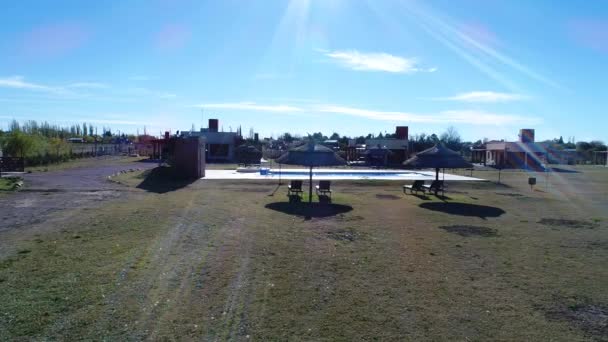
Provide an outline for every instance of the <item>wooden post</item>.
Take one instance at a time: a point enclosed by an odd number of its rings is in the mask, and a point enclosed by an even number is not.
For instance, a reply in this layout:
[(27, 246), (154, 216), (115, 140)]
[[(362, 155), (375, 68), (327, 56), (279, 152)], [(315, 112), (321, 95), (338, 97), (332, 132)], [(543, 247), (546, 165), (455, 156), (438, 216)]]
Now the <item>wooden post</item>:
[(310, 166), (309, 184), (309, 204), (311, 204), (312, 200), (312, 181), (313, 183), (312, 176), (312, 166)]

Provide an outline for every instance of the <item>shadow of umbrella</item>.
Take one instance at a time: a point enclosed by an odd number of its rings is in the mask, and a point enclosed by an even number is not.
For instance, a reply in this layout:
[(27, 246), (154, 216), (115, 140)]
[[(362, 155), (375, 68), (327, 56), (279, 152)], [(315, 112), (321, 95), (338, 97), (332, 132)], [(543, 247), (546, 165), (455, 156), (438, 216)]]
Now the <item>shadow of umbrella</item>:
[(427, 210), (436, 211), (452, 215), (476, 217), (484, 219), (491, 217), (498, 217), (506, 213), (503, 209), (496, 207), (464, 203), (442, 202), (432, 202), (428, 203), (423, 203), (419, 204), (419, 207)]
[(322, 203), (282, 202), (274, 202), (266, 205), (265, 208), (269, 209), (290, 215), (303, 217), (307, 219), (315, 217), (317, 218), (330, 217), (345, 213), (353, 210), (352, 206), (337, 204)]

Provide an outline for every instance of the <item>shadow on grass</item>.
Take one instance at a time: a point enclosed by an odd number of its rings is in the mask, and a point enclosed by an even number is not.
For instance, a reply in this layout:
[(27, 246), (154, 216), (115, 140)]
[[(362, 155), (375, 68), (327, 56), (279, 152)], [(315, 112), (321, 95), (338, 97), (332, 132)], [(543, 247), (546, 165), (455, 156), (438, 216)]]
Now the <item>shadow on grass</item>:
[(560, 167), (554, 168), (550, 168), (551, 173), (552, 172), (561, 173), (580, 173), (580, 171), (574, 170), (573, 169), (559, 168)]
[(425, 194), (423, 194), (421, 195), (417, 193), (412, 193), (414, 194), (408, 194), (408, 196), (413, 196), (418, 198), (422, 200), (430, 200), (431, 198)]
[(160, 194), (178, 190), (189, 185), (198, 179), (184, 179), (177, 176), (171, 167), (158, 167), (142, 173), (143, 180), (137, 187), (137, 188)]
[(442, 202), (432, 202), (428, 203), (421, 203), (419, 207), (433, 211), (437, 211), (452, 215), (466, 216), (479, 217), (483, 219), (490, 217), (498, 217), (506, 213), (503, 209), (496, 207), (464, 203)]
[(352, 211), (353, 209), (351, 206), (338, 204), (324, 203), (312, 202), (314, 203), (300, 202), (274, 202), (266, 205), (265, 208), (284, 213), (290, 215), (303, 217), (307, 219), (314, 218), (321, 218), (334, 216)]

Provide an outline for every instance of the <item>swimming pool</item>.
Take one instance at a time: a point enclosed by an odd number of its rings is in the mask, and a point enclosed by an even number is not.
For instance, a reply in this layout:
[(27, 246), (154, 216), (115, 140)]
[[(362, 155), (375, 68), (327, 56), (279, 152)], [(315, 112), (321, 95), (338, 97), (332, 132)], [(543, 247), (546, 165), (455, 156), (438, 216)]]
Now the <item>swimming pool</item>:
[[(409, 176), (413, 174), (417, 174), (417, 172), (404, 170), (394, 171), (361, 170), (317, 170), (313, 169), (313, 178), (318, 177), (332, 176), (349, 177), (376, 177), (399, 176)], [(268, 175), (277, 177), (279, 175), (286, 177), (299, 176), (309, 177), (309, 170), (269, 170)]]
[[(392, 170), (360, 169), (356, 170), (350, 169), (313, 169), (313, 180), (402, 180), (406, 181), (411, 180), (435, 180), (435, 172), (432, 170), (427, 171), (423, 170)], [(204, 179), (234, 179), (263, 180), (275, 180), (280, 178), (284, 180), (309, 180), (309, 171), (306, 169), (270, 169), (268, 173), (263, 175), (258, 172), (238, 172), (235, 170), (206, 170)], [(445, 175), (441, 174), (439, 178), (452, 181), (476, 181), (481, 179), (445, 173)]]

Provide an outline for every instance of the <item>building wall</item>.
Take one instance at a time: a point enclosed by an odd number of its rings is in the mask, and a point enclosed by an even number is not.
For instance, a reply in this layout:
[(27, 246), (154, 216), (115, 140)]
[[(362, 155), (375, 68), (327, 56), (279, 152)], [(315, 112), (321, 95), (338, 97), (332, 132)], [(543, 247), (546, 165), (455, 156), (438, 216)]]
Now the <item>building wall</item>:
[(205, 159), (205, 142), (204, 138), (196, 137), (190, 137), (192, 138), (178, 139), (175, 140), (173, 160), (173, 165), (180, 176), (184, 178), (201, 178), (205, 176), (205, 168), (206, 164)]
[[(207, 152), (206, 155), (207, 161), (234, 161), (234, 152), (236, 147), (237, 133), (233, 132), (216, 132), (204, 131), (198, 132), (183, 132), (182, 137), (201, 137), (205, 139)], [(218, 156), (212, 156), (210, 152), (213, 150), (223, 150), (225, 147), (228, 150), (226, 155)], [(223, 145), (221, 146), (214, 146), (212, 149), (211, 145)]]

